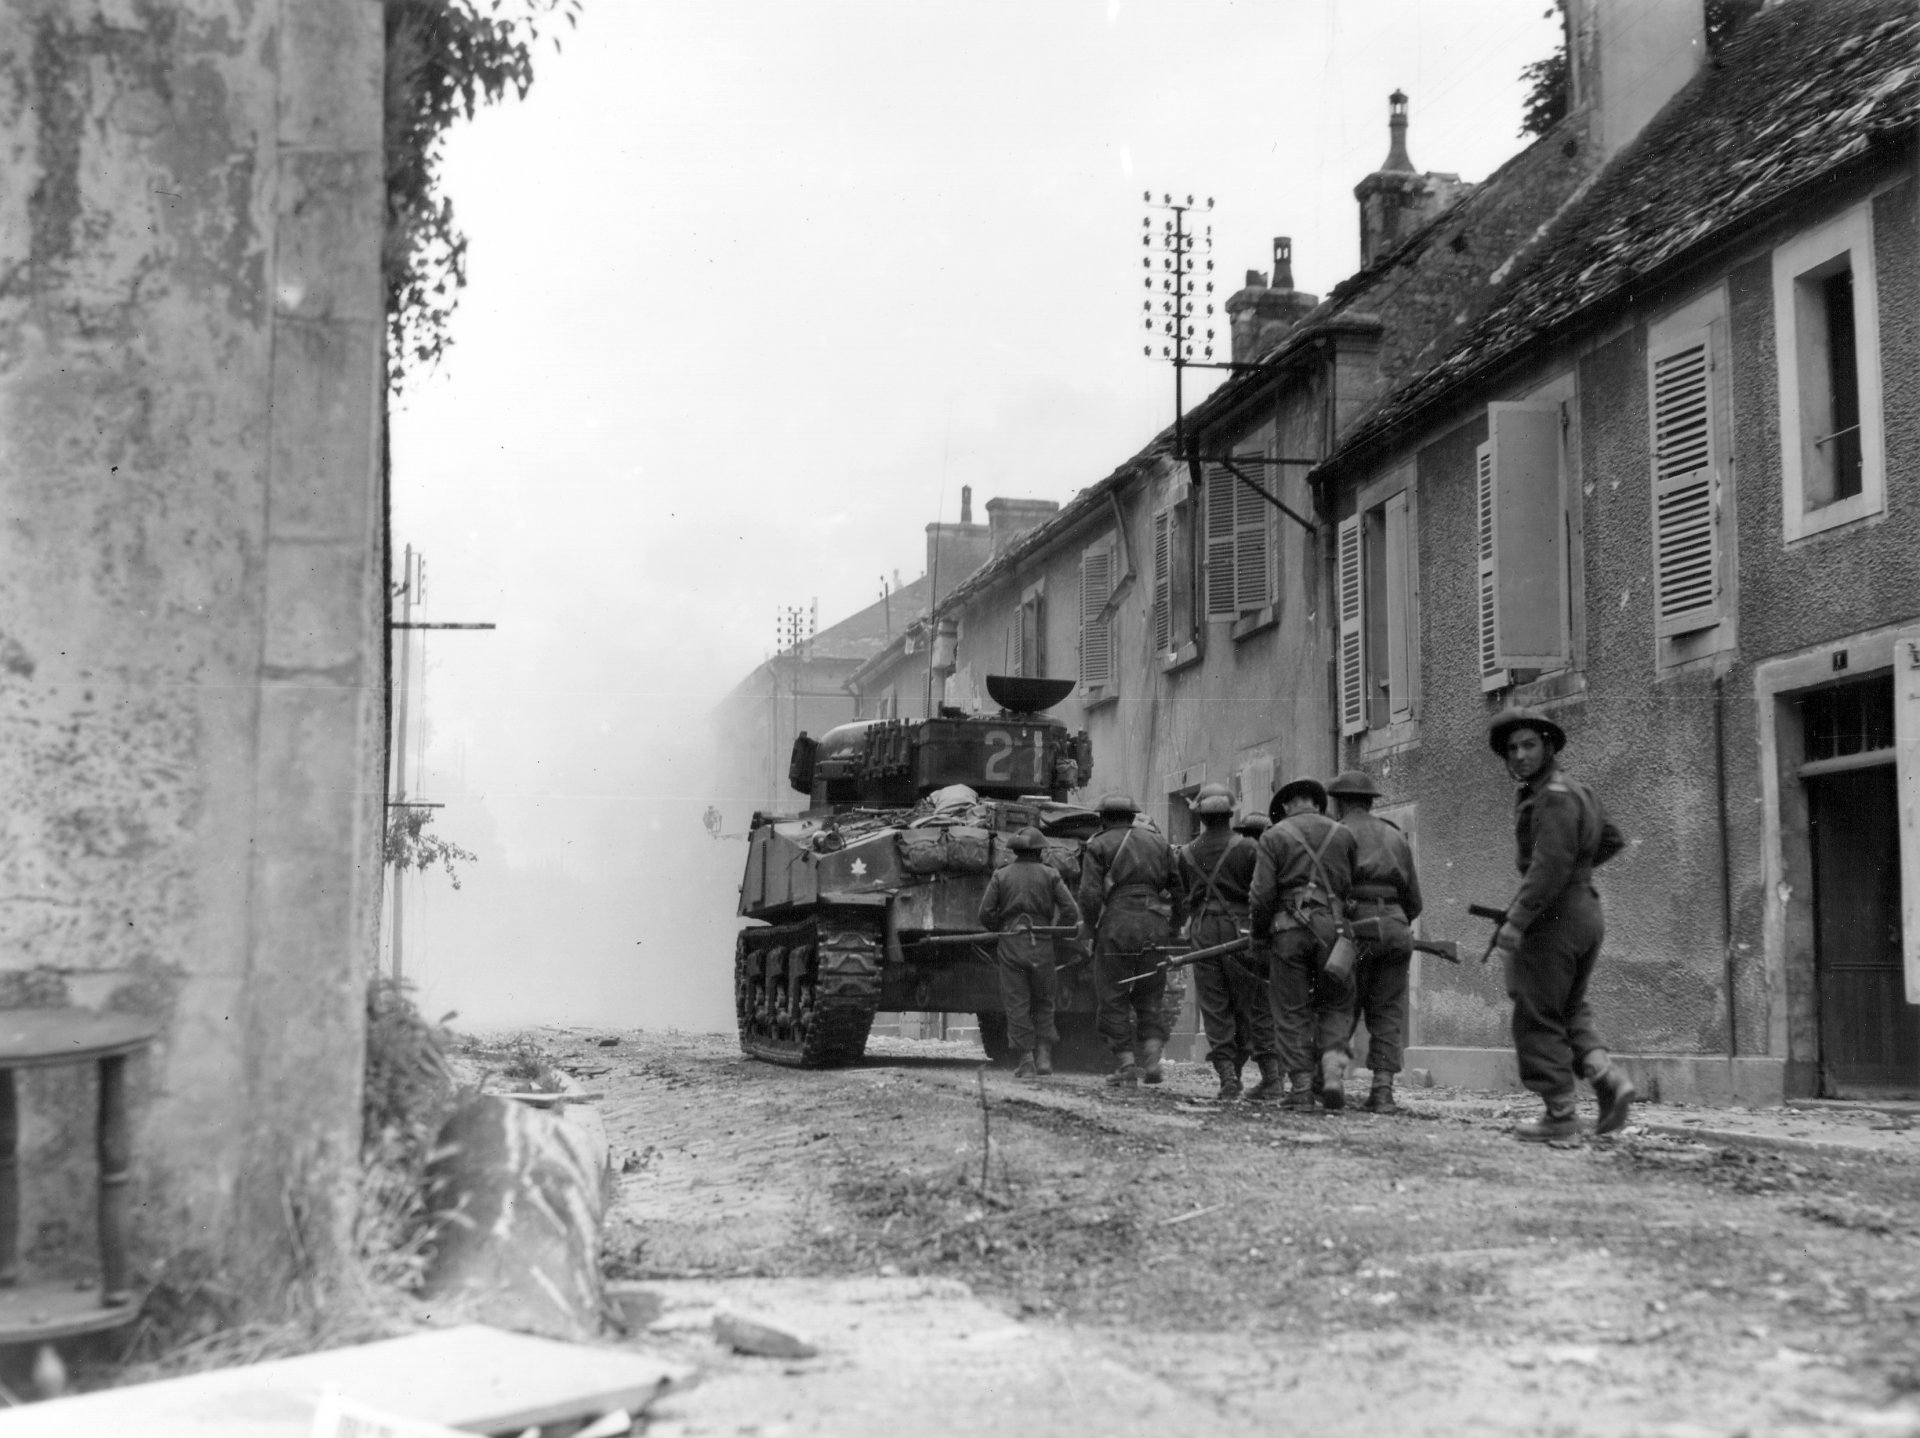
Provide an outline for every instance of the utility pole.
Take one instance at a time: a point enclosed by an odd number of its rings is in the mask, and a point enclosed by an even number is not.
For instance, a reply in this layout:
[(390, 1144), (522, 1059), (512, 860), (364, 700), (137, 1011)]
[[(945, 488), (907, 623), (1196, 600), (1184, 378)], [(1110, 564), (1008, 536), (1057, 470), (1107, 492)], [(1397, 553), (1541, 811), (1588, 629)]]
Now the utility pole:
[[(424, 558), (409, 545), (404, 550), (403, 578), (392, 596), (400, 600), (400, 619), (389, 621), (389, 629), (399, 631), (398, 680), (399, 692), (395, 700), (395, 717), (393, 795), (386, 807), (385, 821), (390, 828), (394, 811), (443, 807), (408, 800), (407, 760), (408, 730), (412, 681), (412, 631), (431, 629), (493, 630), (494, 623), (455, 622), (451, 623), (418, 622), (412, 618), (415, 603), (424, 603)], [(396, 985), (403, 980), (405, 864), (395, 863), (392, 876), (392, 920), (391, 975)]]

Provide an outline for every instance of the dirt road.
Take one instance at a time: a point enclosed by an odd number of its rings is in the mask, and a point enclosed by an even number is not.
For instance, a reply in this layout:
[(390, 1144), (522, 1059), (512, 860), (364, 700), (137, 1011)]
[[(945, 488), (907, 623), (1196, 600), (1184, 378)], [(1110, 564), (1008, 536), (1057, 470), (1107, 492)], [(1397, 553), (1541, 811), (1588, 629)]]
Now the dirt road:
[[(581, 1033), (547, 1037), (598, 1091), (620, 1181), (609, 1237), (610, 1275), (658, 1283), (668, 1302), (714, 1302), (720, 1279), (793, 1295), (774, 1280), (881, 1280), (964, 1297), (956, 1279), (1082, 1381), (1151, 1386), (1136, 1432), (1163, 1430), (1170, 1402), (1184, 1430), (1607, 1435), (1690, 1438), (1800, 1434), (1920, 1435), (1920, 1167), (1908, 1162), (1720, 1148), (1642, 1133), (1541, 1149), (1512, 1141), (1499, 1104), (1416, 1090), (1403, 1117), (1288, 1115), (1266, 1106), (1211, 1104), (1212, 1075), (1178, 1064), (1167, 1087), (1123, 1097), (1080, 1075), (1021, 1085), (962, 1045), (880, 1040), (860, 1068), (802, 1073), (750, 1062), (722, 1037), (626, 1033), (608, 1047)], [(1030, 1432), (1084, 1432), (1067, 1385), (1060, 1412), (1031, 1414)], [(686, 1433), (743, 1431), (693, 1405), (675, 1419)], [(917, 1431), (975, 1431), (948, 1406)], [(789, 1414), (786, 1432), (817, 1431)]]

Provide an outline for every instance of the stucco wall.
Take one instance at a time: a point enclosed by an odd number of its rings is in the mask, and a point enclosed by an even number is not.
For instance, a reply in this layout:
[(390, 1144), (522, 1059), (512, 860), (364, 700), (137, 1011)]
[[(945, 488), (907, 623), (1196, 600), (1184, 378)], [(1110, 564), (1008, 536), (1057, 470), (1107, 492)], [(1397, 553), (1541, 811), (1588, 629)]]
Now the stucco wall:
[[(340, 1189), (356, 1157), (363, 1004), (380, 882), (384, 519), (376, 464), (382, 328), (381, 7), (373, 0), (303, 5), (50, 3), (0, 10), (0, 457), (0, 772), (9, 796), (0, 882), (0, 1003), (66, 1003), (152, 1014), (162, 1037), (135, 1068), (137, 1238), (144, 1265), (197, 1248), (238, 1277), (283, 1276), (295, 1261), (289, 1214), (322, 1262), (341, 1231)], [(86, 1076), (58, 1069), (25, 1086), (26, 1237), (46, 1263), (84, 1262), (91, 1249), (91, 1174), (80, 1170), (92, 1133)]]

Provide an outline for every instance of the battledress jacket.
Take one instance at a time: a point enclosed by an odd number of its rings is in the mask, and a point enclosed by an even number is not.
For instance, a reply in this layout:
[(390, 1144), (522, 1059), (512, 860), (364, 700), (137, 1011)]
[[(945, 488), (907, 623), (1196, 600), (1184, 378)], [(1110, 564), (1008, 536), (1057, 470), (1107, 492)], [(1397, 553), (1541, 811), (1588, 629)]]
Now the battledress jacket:
[(1104, 829), (1087, 842), (1082, 853), (1082, 867), (1078, 898), (1084, 921), (1090, 927), (1097, 927), (1110, 900), (1131, 901), (1147, 906), (1164, 902), (1169, 909), (1171, 925), (1177, 930), (1185, 922), (1185, 896), (1178, 878), (1174, 852), (1165, 838), (1153, 829), (1138, 825), (1131, 827), (1114, 826)]
[(982, 927), (999, 933), (1015, 930), (1023, 919), (1035, 926), (1079, 925), (1081, 911), (1059, 872), (1037, 858), (1020, 857), (995, 872), (989, 880), (977, 914)]
[(1309, 889), (1321, 890), (1311, 855), (1316, 851), (1338, 915), (1343, 914), (1350, 887), (1356, 845), (1352, 833), (1324, 815), (1310, 812), (1290, 816), (1270, 826), (1259, 839), (1255, 874), (1250, 891), (1250, 916), (1254, 935), (1263, 937)]
[(1619, 853), (1626, 846), (1624, 836), (1608, 817), (1590, 786), (1563, 773), (1556, 763), (1550, 763), (1517, 791), (1515, 828), (1518, 869), (1523, 876), (1520, 889), (1508, 907), (1507, 921), (1523, 933), (1551, 909), (1570, 887), (1591, 885), (1593, 870)]
[(1251, 887), (1257, 862), (1257, 848), (1251, 839), (1224, 829), (1208, 829), (1177, 852), (1188, 911), (1195, 918), (1210, 913), (1241, 917), (1247, 913)]
[(1354, 835), (1355, 849), (1350, 896), (1353, 900), (1397, 904), (1406, 920), (1412, 921), (1422, 912), (1423, 902), (1409, 842), (1397, 825), (1368, 811), (1353, 812), (1339, 822)]

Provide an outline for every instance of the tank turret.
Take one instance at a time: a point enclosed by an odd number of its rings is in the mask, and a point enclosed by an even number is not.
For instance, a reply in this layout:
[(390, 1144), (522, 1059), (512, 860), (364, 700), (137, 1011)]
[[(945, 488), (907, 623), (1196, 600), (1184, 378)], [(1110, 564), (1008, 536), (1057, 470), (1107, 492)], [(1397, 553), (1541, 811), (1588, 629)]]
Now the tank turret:
[[(1044, 712), (1071, 694), (1075, 681), (990, 675), (986, 689), (999, 710), (978, 715), (944, 707), (930, 718), (858, 721), (794, 741), (788, 782), (808, 799), (804, 814), (754, 816), (738, 912), (761, 925), (742, 930), (735, 952), (736, 1000), (742, 1047), (757, 1057), (808, 1067), (847, 1063), (859, 1057), (876, 1011), (974, 1012), (990, 1056), (1001, 1057), (1006, 1035), (993, 950), (977, 926), (980, 900), (993, 870), (1012, 860), (1011, 839), (1029, 826), (1043, 835), (1045, 860), (1072, 886), (1078, 882), (1081, 846), (1100, 825), (1098, 814), (1073, 798), (1092, 778), (1091, 742)], [(1094, 1061), (1105, 1054), (1094, 1032), (1091, 974), (1065, 948), (1057, 1015), (1066, 1059), (1079, 1047)]]

